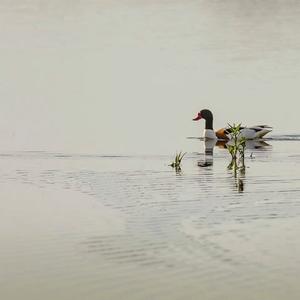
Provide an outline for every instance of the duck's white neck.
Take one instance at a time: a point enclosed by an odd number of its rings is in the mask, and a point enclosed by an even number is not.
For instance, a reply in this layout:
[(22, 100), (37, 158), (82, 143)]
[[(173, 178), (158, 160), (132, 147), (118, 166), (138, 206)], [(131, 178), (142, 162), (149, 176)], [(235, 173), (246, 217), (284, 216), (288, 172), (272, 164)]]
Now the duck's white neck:
[(217, 137), (213, 129), (204, 129), (203, 134), (203, 138), (206, 139), (217, 139)]

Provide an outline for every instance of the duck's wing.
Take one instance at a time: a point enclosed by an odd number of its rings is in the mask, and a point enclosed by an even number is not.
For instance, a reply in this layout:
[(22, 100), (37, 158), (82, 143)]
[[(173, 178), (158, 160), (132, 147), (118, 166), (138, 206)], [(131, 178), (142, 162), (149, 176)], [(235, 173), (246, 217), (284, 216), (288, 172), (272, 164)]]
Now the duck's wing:
[[(225, 127), (220, 129), (215, 132), (218, 139), (219, 140), (227, 140), (231, 139), (232, 128), (230, 127)], [(246, 127), (241, 126), (240, 129), (241, 131), (245, 129)]]
[[(259, 139), (264, 137), (267, 133), (271, 132), (273, 128), (271, 126), (267, 125), (254, 125), (256, 126), (246, 127), (241, 126), (240, 129), (243, 136), (247, 139)], [(232, 129), (229, 127), (225, 128), (222, 128), (215, 132), (218, 139), (219, 140), (227, 140), (231, 138)]]

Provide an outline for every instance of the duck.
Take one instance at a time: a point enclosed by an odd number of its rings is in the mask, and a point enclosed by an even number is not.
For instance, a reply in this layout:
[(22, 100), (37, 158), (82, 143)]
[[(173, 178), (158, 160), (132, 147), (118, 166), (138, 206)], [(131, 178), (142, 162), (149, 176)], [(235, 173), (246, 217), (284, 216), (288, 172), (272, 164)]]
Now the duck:
[[(201, 119), (205, 119), (205, 128), (203, 134), (203, 138), (208, 139), (224, 140), (227, 141), (231, 139), (231, 131), (230, 127), (222, 128), (214, 132), (213, 125), (213, 116), (212, 112), (208, 109), (202, 109), (192, 121), (197, 121)], [(272, 127), (265, 125), (255, 125), (257, 126), (245, 127), (241, 126), (241, 137), (243, 137), (247, 140), (261, 139), (268, 133), (272, 131)]]

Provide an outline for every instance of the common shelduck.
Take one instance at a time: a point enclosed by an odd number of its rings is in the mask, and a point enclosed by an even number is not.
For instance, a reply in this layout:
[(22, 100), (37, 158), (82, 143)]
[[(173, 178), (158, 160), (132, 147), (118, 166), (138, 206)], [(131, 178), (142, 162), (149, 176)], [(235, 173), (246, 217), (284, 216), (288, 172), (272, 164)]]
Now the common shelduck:
[[(213, 115), (211, 111), (207, 109), (202, 109), (198, 114), (193, 120), (196, 121), (203, 119), (205, 120), (205, 128), (203, 133), (203, 137), (207, 139), (230, 140), (231, 136), (231, 130), (229, 127), (220, 129), (215, 132), (213, 128)], [(246, 138), (247, 140), (258, 139), (262, 138), (268, 133), (272, 131), (272, 127), (271, 127), (267, 125), (256, 125), (258, 126), (245, 127), (241, 127), (241, 136)]]

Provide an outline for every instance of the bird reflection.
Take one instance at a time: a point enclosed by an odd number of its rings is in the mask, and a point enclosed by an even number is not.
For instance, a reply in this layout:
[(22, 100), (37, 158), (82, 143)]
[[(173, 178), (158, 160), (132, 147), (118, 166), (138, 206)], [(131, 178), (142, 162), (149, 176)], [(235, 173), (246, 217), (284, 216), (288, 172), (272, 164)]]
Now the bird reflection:
[[(264, 140), (247, 140), (246, 143), (246, 149), (263, 149), (263, 148), (271, 146), (271, 145)], [(233, 141), (229, 140), (230, 141), (224, 140), (217, 140), (215, 144), (217, 147), (222, 148), (227, 148), (227, 144), (233, 144)]]
[[(222, 149), (226, 149), (228, 144), (229, 145), (234, 142), (231, 142), (233, 141), (210, 139), (205, 139), (204, 142), (204, 159), (198, 162), (198, 166), (201, 167), (208, 167), (213, 165), (213, 158), (214, 148), (215, 146)], [(247, 140), (246, 143), (246, 149), (260, 149), (262, 150), (267, 147), (272, 146), (264, 140)], [(252, 152), (251, 155), (252, 157)]]
[(213, 139), (207, 139), (205, 140), (204, 141), (204, 160), (198, 162), (198, 166), (203, 167), (207, 167), (213, 165), (213, 151), (215, 146), (217, 142), (217, 140)]

